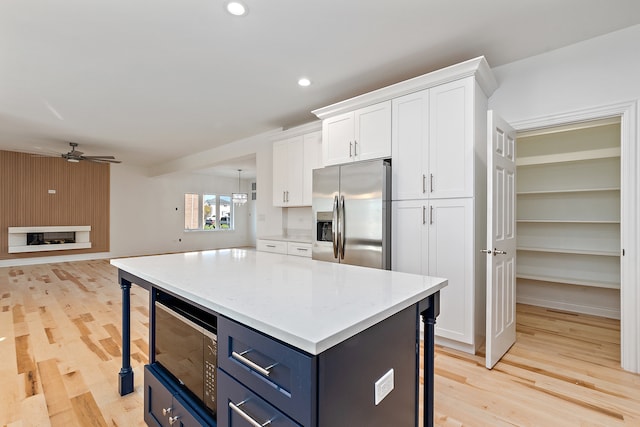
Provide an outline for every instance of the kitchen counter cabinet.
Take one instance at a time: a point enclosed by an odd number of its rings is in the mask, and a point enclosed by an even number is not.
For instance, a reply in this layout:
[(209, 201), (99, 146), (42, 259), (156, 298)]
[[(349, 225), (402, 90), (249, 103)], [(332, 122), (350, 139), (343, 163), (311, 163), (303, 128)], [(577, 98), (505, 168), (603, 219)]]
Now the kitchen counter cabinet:
[[(237, 401), (239, 393), (254, 397), (261, 411), (273, 408), (286, 426), (333, 427), (352, 425), (383, 426), (417, 426), (418, 409), (420, 317), (425, 321), (425, 425), (433, 425), (433, 331), (439, 308), (439, 291), (447, 284), (445, 279), (317, 261), (305, 258), (238, 249), (111, 260), (119, 269), (119, 279), (123, 294), (123, 367), (120, 373), (120, 394), (133, 391), (133, 372), (130, 367), (129, 328), (129, 290), (132, 283), (148, 288), (153, 296), (157, 291), (169, 293), (218, 317), (218, 426), (246, 425), (246, 421), (237, 410), (243, 400)], [(273, 379), (232, 356), (235, 350), (243, 351), (244, 346), (253, 349), (258, 358), (275, 361)], [(381, 401), (375, 405), (376, 382), (386, 383), (378, 388)], [(154, 346), (153, 317), (151, 313), (150, 348)], [(256, 426), (270, 419), (258, 417)], [(379, 389), (392, 390), (386, 397)], [(198, 415), (198, 408), (192, 408), (192, 415)], [(153, 368), (153, 351), (149, 353)]]

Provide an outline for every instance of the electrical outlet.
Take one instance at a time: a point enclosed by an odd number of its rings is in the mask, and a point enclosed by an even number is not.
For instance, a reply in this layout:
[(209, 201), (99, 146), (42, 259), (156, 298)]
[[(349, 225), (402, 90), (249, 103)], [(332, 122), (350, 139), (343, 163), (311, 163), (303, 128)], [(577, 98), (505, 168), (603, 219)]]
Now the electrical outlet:
[(391, 369), (377, 380), (374, 385), (374, 402), (376, 406), (394, 389), (394, 371), (395, 370)]

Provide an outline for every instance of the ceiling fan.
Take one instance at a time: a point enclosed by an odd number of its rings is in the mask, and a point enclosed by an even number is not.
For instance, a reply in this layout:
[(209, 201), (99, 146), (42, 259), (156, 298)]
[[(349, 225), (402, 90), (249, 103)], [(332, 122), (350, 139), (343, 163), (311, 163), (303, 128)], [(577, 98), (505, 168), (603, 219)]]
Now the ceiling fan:
[(71, 150), (67, 153), (61, 155), (61, 157), (65, 159), (69, 162), (78, 162), (84, 160), (102, 163), (122, 163), (118, 160), (115, 160), (115, 156), (83, 156), (84, 153), (76, 150), (78, 143), (70, 142)]

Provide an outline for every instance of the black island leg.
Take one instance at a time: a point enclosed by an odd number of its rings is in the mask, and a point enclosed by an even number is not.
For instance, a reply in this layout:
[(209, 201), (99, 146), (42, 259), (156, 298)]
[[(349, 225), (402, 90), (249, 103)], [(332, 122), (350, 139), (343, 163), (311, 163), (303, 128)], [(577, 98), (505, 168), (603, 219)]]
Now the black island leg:
[(424, 339), (423, 366), (424, 378), (423, 401), (423, 425), (426, 427), (434, 427), (434, 362), (435, 340), (434, 336), (436, 319), (440, 311), (439, 302), (439, 291), (428, 298), (428, 308), (421, 313), (424, 324), (423, 341)]
[(122, 292), (122, 367), (119, 373), (119, 392), (121, 396), (131, 393), (134, 389), (134, 373), (130, 364), (130, 294), (131, 282), (125, 279), (120, 275), (119, 279)]

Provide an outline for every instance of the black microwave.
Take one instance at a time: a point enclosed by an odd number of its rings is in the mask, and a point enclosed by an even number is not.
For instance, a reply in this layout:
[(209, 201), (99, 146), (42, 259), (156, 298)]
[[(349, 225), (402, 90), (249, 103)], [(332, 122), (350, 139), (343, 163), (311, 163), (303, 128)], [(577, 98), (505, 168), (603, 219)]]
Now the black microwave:
[(188, 305), (179, 300), (171, 298), (164, 301), (155, 301), (155, 346), (154, 355), (156, 363), (160, 365), (185, 389), (201, 402), (206, 409), (215, 417), (216, 413), (216, 378), (217, 356), (217, 320), (215, 316)]

